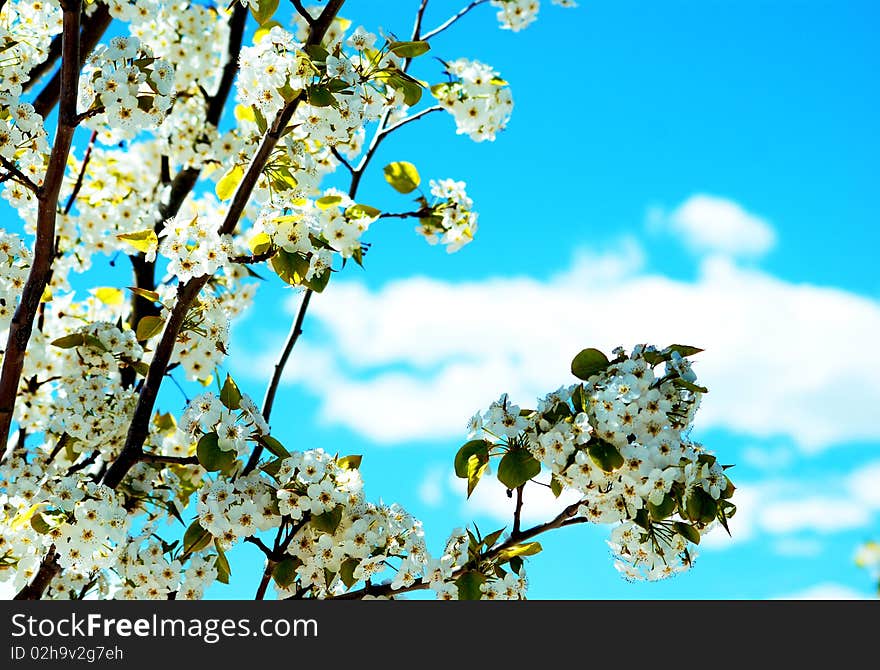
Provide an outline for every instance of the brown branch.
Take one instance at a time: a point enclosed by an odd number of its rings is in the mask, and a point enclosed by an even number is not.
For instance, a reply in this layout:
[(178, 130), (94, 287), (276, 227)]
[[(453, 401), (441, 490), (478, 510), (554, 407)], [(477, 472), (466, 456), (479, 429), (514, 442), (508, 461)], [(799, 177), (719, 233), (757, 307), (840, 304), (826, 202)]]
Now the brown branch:
[[(585, 517), (574, 517), (581, 502), (576, 502), (566, 508), (552, 520), (528, 529), (516, 535), (512, 534), (508, 540), (492, 549), (488, 550), (477, 558), (477, 562), (491, 561), (504, 551), (534, 537), (551, 530), (575, 523), (588, 522)], [(420, 580), (409, 586), (394, 588), (389, 584), (370, 585), (358, 590), (349, 592), (331, 598), (337, 600), (346, 600), (361, 599), (365, 596), (389, 597), (417, 590), (423, 590), (430, 587), (430, 582)], [(452, 578), (456, 577), (468, 569), (464, 567), (454, 572)]]
[(62, 0), (63, 28), (60, 105), (54, 143), (50, 156), (43, 187), (39, 198), (33, 259), (20, 301), (11, 321), (0, 377), (0, 445), (7, 442), (26, 351), (41, 298), (48, 283), (54, 257), (56, 216), (58, 200), (74, 132), (79, 76), (79, 48), (81, 0)]
[[(267, 388), (263, 403), (262, 414), (264, 418), (268, 423), (273, 407), (276, 393), (285, 367), (293, 349), (303, 331), (302, 327), (312, 294), (311, 288), (305, 290), (296, 318), (287, 337), (285, 346), (275, 367), (273, 376)], [(252, 452), (242, 474), (246, 475), (256, 467), (262, 452), (263, 447), (262, 443), (258, 443)]]
[(489, 1), (487, 0), (473, 0), (469, 5), (465, 7), (445, 22), (433, 30), (423, 36), (421, 39), (425, 41), (429, 40), (447, 29), (472, 10), (478, 6)]
[[(206, 121), (216, 127), (219, 123), (223, 111), (231, 91), (238, 68), (238, 57), (240, 52), (248, 14), (248, 8), (236, 2), (236, 6), (229, 19), (230, 31), (227, 46), (227, 58), (216, 93), (207, 100)], [(177, 215), (183, 203), (194, 188), (202, 171), (198, 168), (188, 167), (180, 170), (173, 179), (170, 178), (168, 160), (163, 156), (160, 179), (163, 184), (170, 182), (170, 188), (167, 203), (160, 204), (158, 220), (154, 224), (154, 232), (159, 233), (164, 221)], [(156, 286), (155, 273), (155, 261), (147, 261), (144, 252), (129, 256), (132, 265), (136, 287), (148, 290), (154, 290)], [(151, 301), (133, 293), (130, 324), (133, 329), (143, 316), (157, 316), (160, 312), (159, 308)], [(136, 375), (133, 369), (123, 371), (123, 385), (128, 388), (133, 386)]]
[[(79, 70), (84, 66), (89, 56), (104, 34), (112, 21), (108, 6), (104, 4), (98, 4), (96, 10), (82, 21), (82, 30), (80, 35)], [(33, 104), (35, 110), (42, 118), (46, 118), (58, 102), (61, 94), (64, 64), (62, 59), (62, 70), (57, 71), (36, 98)], [(51, 50), (50, 45), (50, 64), (42, 71), (38, 73), (38, 77), (52, 67)], [(36, 69), (44, 67), (40, 64)]]
[(511, 538), (518, 538), (521, 530), (521, 514), (523, 503), (523, 494), (524, 484), (516, 488), (516, 501), (514, 514), (513, 527), (511, 533)]
[[(141, 391), (122, 451), (104, 476), (103, 483), (112, 488), (117, 487), (129, 470), (139, 459), (143, 452), (143, 444), (148, 434), (150, 420), (155, 401), (178, 335), (189, 309), (209, 279), (209, 275), (190, 279), (179, 287), (176, 303), (167, 321), (159, 343), (156, 347), (150, 367)], [(243, 213), (262, 172), (287, 125), (293, 116), (302, 98), (299, 94), (281, 110), (264, 136), (259, 148), (234, 194), (225, 218), (218, 231), (221, 235), (232, 233)], [(328, 0), (327, 5), (311, 29), (306, 44), (311, 45), (319, 44), (345, 0)]]
[(256, 600), (263, 600), (265, 596), (275, 566), (275, 562), (268, 558), (264, 569), (263, 574), (254, 598)]
[(42, 561), (38, 570), (33, 580), (14, 596), (14, 600), (39, 600), (54, 577), (61, 572), (61, 568), (57, 561), (57, 555), (55, 551), (55, 544), (50, 546), (47, 554)]
[(189, 456), (185, 457), (177, 456), (169, 456), (151, 453), (142, 453), (139, 460), (143, 462), (161, 464), (186, 465), (198, 465), (199, 463), (197, 456)]
[(259, 254), (229, 257), (229, 261), (233, 263), (248, 265), (255, 264), (265, 261), (273, 257), (277, 254), (277, 249), (271, 248)]
[(298, 14), (304, 18), (309, 25), (313, 26), (316, 20), (306, 9), (300, 0), (291, 0)]

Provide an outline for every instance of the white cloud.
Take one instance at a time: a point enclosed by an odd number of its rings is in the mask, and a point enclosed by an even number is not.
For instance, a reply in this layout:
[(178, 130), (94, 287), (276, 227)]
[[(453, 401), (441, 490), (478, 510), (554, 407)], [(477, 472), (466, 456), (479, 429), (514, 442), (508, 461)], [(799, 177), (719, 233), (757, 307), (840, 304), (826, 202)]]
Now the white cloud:
[(765, 504), (761, 512), (761, 526), (771, 533), (788, 533), (806, 530), (814, 530), (821, 533), (834, 532), (866, 526), (871, 522), (871, 512), (855, 500), (817, 496), (772, 502)]
[(435, 507), (441, 505), (444, 499), (444, 493), (445, 477), (447, 469), (443, 467), (435, 467), (430, 470), (420, 484), (418, 488), (418, 494), (419, 498), (424, 504)]
[(788, 538), (784, 538), (774, 543), (773, 547), (774, 553), (781, 556), (792, 557), (813, 557), (818, 555), (822, 552), (823, 546), (821, 542), (815, 539)]
[(876, 509), (880, 509), (880, 460), (866, 465), (855, 472), (850, 476), (847, 483), (851, 494), (859, 501), (868, 506)]
[(695, 194), (688, 199), (666, 217), (660, 216), (660, 221), (681, 237), (687, 246), (699, 253), (719, 253), (727, 256), (748, 257), (761, 256), (774, 246), (776, 239), (775, 232), (766, 220), (749, 212), (733, 201), (704, 194)]
[(847, 586), (837, 583), (829, 582), (814, 585), (801, 591), (786, 595), (776, 597), (777, 600), (863, 600), (868, 599), (870, 597)]
[[(695, 344), (707, 350), (695, 358), (700, 381), (710, 388), (697, 419), (697, 429), (719, 427), (756, 438), (789, 437), (806, 451), (817, 451), (843, 441), (880, 439), (875, 407), (880, 406), (880, 358), (862, 353), (872, 351), (880, 328), (880, 303), (844, 290), (792, 283), (717, 257), (703, 261), (694, 281), (683, 281), (640, 271), (641, 251), (632, 241), (617, 252), (599, 257), (580, 254), (570, 268), (547, 280), (510, 277), (458, 283), (415, 277), (391, 282), (375, 291), (353, 281), (338, 281), (312, 303), (306, 335), (287, 371), (286, 382), (297, 381), (319, 397), (322, 420), (345, 426), (377, 442), (390, 444), (424, 440), (461, 440), (468, 417), (506, 391), (516, 401), (529, 407), (536, 397), (573, 380), (568, 369), (573, 354), (587, 345), (605, 349), (642, 342)], [(275, 350), (270, 347), (261, 363), (240, 372), (264, 377), (274, 363)]]

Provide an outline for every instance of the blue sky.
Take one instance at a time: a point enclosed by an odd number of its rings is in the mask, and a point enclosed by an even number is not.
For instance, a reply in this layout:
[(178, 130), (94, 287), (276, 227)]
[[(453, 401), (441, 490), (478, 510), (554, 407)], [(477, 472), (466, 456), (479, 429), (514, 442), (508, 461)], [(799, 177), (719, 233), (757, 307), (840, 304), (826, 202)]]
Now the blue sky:
[[(572, 379), (567, 364), (580, 347), (682, 342), (707, 348), (696, 369), (709, 389), (693, 435), (734, 467), (740, 512), (731, 522), (732, 537), (707, 537), (693, 571), (660, 583), (628, 583), (616, 574), (605, 541), (609, 528), (578, 526), (541, 537), (546, 551), (528, 562), (532, 598), (686, 598), (871, 597), (875, 585), (852, 561), (858, 543), (880, 535), (880, 425), (875, 422), (880, 364), (873, 349), (880, 324), (880, 293), (875, 260), (878, 206), (875, 162), (880, 143), (875, 120), (880, 95), (873, 84), (880, 60), (872, 29), (879, 11), (869, 2), (582, 1), (579, 9), (563, 10), (544, 1), (539, 21), (518, 35), (499, 30), (490, 7), (480, 7), (432, 43), (432, 53), (416, 62), (414, 73), (425, 80), (440, 80), (440, 64), (430, 58), (473, 57), (491, 64), (510, 82), (516, 103), (511, 123), (495, 142), (478, 144), (455, 134), (451, 117), (435, 113), (384, 142), (358, 200), (391, 211), (405, 211), (411, 203), (386, 185), (380, 167), (396, 159), (415, 162), (424, 179), (451, 177), (465, 181), (481, 220), (476, 241), (453, 256), (426, 244), (406, 221), (381, 221), (370, 230), (366, 270), (347, 266), (314, 301), (276, 403), (271, 427), (288, 448), (361, 453), (368, 497), (401, 503), (424, 522), (431, 548), (438, 549), (452, 528), (474, 520), (487, 532), (510, 522), (502, 487), (486, 481), (469, 504), (451, 476), (452, 456), (464, 439), (467, 418), (506, 391), (522, 405)], [(244, 390), (259, 399), (295, 310), (295, 293), (272, 277), (260, 286), (256, 305), (235, 328), (228, 368)], [(417, 1), (349, 0), (343, 13), (357, 24), (408, 35)], [(259, 579), (261, 555), (250, 545), (232, 552), (233, 583), (210, 590), (218, 598), (251, 598)], [(462, 5), (449, 0), (431, 0), (425, 24), (435, 26)], [(526, 493), (526, 511), (536, 522), (552, 514), (552, 502)], [(173, 387), (160, 397), (166, 409), (182, 409)]]

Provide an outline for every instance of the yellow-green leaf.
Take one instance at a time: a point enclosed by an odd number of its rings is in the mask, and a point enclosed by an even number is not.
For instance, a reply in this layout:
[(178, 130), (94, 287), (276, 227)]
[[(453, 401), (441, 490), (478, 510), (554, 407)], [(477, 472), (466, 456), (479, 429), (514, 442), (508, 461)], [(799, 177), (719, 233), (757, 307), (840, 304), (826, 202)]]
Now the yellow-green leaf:
[(147, 340), (161, 332), (164, 326), (165, 321), (162, 317), (149, 315), (141, 318), (136, 327), (136, 336), (139, 341), (143, 341)]
[(360, 467), (362, 460), (362, 455), (351, 455), (343, 457), (337, 459), (337, 463), (340, 468), (345, 469), (356, 469)]
[(114, 287), (99, 287), (92, 290), (96, 298), (104, 304), (113, 306), (122, 305), (124, 301), (124, 295), (122, 290)]
[(159, 302), (160, 298), (159, 294), (157, 292), (137, 287), (128, 287), (131, 292), (139, 296), (152, 302)]
[(202, 527), (197, 518), (187, 529), (184, 535), (183, 542), (183, 551), (186, 553), (193, 553), (204, 549), (210, 545), (212, 538), (211, 533)]
[(394, 189), (403, 194), (409, 193), (416, 189), (420, 183), (420, 176), (415, 166), (411, 163), (403, 161), (389, 164), (383, 170), (386, 180)]
[(518, 556), (531, 556), (540, 553), (542, 550), (542, 545), (538, 542), (529, 542), (512, 546), (499, 552), (498, 557), (501, 562), (507, 561)]
[(216, 185), (215, 190), (217, 197), (221, 200), (226, 200), (232, 197), (244, 176), (244, 171), (240, 166), (236, 165), (227, 172), (219, 181)]
[(117, 239), (125, 241), (137, 250), (145, 253), (150, 251), (158, 246), (158, 238), (155, 232), (151, 229), (130, 233), (116, 234)]
[(315, 201), (315, 203), (319, 209), (326, 210), (333, 206), (339, 205), (342, 201), (342, 197), (338, 195), (328, 195), (320, 198)]

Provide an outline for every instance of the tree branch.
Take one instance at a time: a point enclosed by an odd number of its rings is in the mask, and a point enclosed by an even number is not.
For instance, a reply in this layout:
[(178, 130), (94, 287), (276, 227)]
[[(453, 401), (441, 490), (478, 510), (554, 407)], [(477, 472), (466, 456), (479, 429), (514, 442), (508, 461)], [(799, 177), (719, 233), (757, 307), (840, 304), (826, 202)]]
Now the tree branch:
[(296, 10), (306, 21), (310, 26), (314, 25), (316, 20), (306, 9), (300, 0), (291, 0), (292, 3)]
[(473, 0), (470, 4), (462, 9), (456, 14), (435, 29), (424, 35), (421, 39), (427, 41), (446, 30), (476, 7), (489, 1), (487, 0)]
[[(79, 70), (83, 67), (89, 56), (104, 34), (112, 21), (108, 6), (104, 4), (99, 4), (91, 16), (84, 17), (80, 37)], [(33, 104), (36, 112), (45, 119), (58, 102), (62, 87), (62, 73), (59, 69), (38, 95)], [(45, 62), (49, 65), (42, 70), (44, 64), (36, 66), (32, 72), (42, 69), (36, 76), (40, 76), (53, 66), (54, 61), (51, 57), (54, 40), (50, 50), (50, 58)]]
[[(172, 310), (155, 351), (130, 424), (125, 444), (119, 456), (110, 467), (104, 477), (103, 483), (112, 488), (117, 487), (129, 470), (139, 459), (143, 452), (143, 444), (149, 432), (149, 423), (157, 395), (181, 327), (189, 309), (209, 279), (207, 275), (190, 279), (179, 287), (176, 304)], [(265, 135), (244, 176), (238, 186), (219, 230), (219, 235), (232, 234), (243, 213), (262, 172), (287, 125), (293, 116), (302, 99), (301, 93), (282, 108)], [(324, 10), (312, 26), (306, 45), (319, 45), (345, 0), (329, 0)]]
[(79, 78), (79, 47), (81, 0), (62, 0), (63, 24), (60, 104), (56, 134), (38, 204), (33, 260), (19, 303), (11, 322), (0, 375), (0, 444), (7, 443), (26, 350), (40, 301), (48, 282), (54, 257), (56, 216), (58, 200), (74, 132)]
[(55, 544), (50, 546), (47, 554), (42, 561), (38, 570), (33, 580), (14, 596), (13, 600), (39, 600), (54, 577), (61, 572), (61, 568), (57, 561), (57, 555), (55, 551)]
[(402, 127), (410, 123), (418, 120), (429, 114), (439, 111), (443, 111), (443, 107), (436, 105), (422, 110), (399, 121), (393, 125), (383, 129), (380, 133), (384, 136), (392, 133)]
[(181, 465), (198, 465), (199, 463), (197, 456), (189, 456), (185, 457), (179, 456), (169, 456), (145, 452), (140, 456), (140, 461), (149, 463)]
[(412, 34), (412, 41), (419, 41), (424, 14), (429, 0), (421, 0), (420, 6), (417, 12), (414, 27)]

